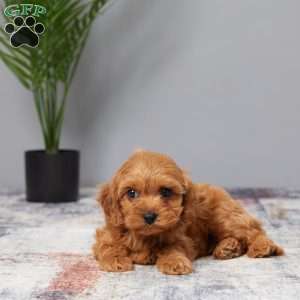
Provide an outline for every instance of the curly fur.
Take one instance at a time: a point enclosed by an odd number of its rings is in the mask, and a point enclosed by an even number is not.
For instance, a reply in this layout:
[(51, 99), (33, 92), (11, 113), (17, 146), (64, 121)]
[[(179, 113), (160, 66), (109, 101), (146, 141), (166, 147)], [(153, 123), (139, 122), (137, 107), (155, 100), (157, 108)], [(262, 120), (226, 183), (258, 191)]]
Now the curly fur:
[[(192, 261), (200, 257), (212, 254), (216, 259), (228, 259), (240, 256), (246, 253), (250, 257), (256, 258), (284, 254), (283, 250), (268, 238), (259, 221), (247, 213), (226, 191), (221, 188), (207, 184), (194, 184), (189, 178), (176, 164), (170, 157), (158, 153), (140, 150), (134, 153), (120, 168), (110, 182), (103, 185), (99, 192), (97, 199), (104, 211), (106, 220), (105, 227), (96, 231), (96, 242), (93, 247), (93, 253), (103, 271), (119, 272), (132, 270), (135, 264), (155, 264), (162, 273), (169, 274), (187, 274), (192, 272)], [(153, 224), (146, 224), (143, 215), (148, 212), (155, 212), (158, 216)], [(171, 196), (165, 198), (159, 193), (162, 187), (166, 187), (172, 191)], [(131, 199), (127, 193), (130, 188), (138, 192), (138, 197)]]

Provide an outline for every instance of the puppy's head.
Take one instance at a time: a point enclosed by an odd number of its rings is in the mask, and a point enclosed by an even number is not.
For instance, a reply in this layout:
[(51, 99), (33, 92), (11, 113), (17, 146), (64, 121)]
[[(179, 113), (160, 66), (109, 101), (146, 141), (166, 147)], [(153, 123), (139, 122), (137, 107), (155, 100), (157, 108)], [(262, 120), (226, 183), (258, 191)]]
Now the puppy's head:
[(106, 221), (113, 226), (122, 226), (133, 231), (137, 234), (147, 236), (156, 235), (172, 228), (176, 226), (180, 220), (184, 207), (184, 197), (189, 187), (190, 182), (186, 175), (176, 164), (172, 159), (165, 155), (147, 151), (140, 150), (132, 155), (121, 167), (117, 172), (110, 183), (105, 184), (101, 190), (98, 199), (104, 210), (106, 217)]

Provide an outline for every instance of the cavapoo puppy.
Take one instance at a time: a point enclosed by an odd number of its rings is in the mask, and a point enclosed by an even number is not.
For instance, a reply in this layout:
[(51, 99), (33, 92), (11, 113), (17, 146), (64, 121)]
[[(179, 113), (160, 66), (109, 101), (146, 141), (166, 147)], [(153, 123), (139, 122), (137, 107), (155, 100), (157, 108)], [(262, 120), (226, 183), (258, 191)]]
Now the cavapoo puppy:
[(103, 208), (106, 220), (105, 227), (96, 231), (96, 242), (93, 247), (93, 253), (102, 270), (114, 272), (132, 271), (134, 264), (155, 264), (160, 271), (166, 274), (187, 274), (192, 272), (192, 261), (200, 257), (212, 254), (216, 259), (230, 259), (246, 254), (250, 257), (257, 258), (283, 254), (283, 250), (268, 238), (259, 221), (250, 215), (226, 192), (221, 188), (207, 184), (197, 184), (192, 182), (170, 157), (158, 153), (141, 150), (134, 153), (120, 168), (109, 183), (102, 186), (97, 199)]

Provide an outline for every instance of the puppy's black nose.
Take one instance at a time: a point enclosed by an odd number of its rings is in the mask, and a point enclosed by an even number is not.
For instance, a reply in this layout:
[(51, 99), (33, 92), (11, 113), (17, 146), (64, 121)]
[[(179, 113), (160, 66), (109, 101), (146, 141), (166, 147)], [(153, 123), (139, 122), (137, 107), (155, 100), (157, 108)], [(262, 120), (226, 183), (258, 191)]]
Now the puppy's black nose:
[(157, 217), (157, 214), (152, 212), (148, 212), (144, 214), (144, 219), (146, 223), (150, 225), (151, 224), (153, 224)]

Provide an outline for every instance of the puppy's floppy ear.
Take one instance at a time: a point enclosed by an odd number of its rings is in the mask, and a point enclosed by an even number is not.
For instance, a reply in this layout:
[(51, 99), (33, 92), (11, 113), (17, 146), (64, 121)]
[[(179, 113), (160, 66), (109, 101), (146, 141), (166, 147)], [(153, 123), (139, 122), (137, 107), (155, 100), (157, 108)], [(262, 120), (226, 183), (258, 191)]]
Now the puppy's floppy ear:
[(119, 204), (117, 199), (113, 199), (113, 194), (111, 190), (111, 185), (108, 183), (106, 183), (101, 186), (97, 195), (97, 201), (102, 207), (104, 211), (107, 224), (113, 225), (113, 226), (117, 227), (121, 226), (123, 222), (123, 218), (121, 213)]
[(187, 194), (190, 190), (192, 188), (192, 184), (193, 185), (191, 180), (189, 176), (185, 170), (181, 170), (183, 175), (183, 185), (185, 190), (185, 194)]
[(183, 203), (182, 203), (184, 208), (183, 213), (182, 215), (184, 220), (188, 223), (193, 219), (193, 216), (192, 216), (194, 213), (192, 205), (194, 194), (194, 187), (193, 183), (190, 178), (186, 171), (182, 170), (183, 180), (183, 184), (185, 191), (184, 195), (183, 196)]

